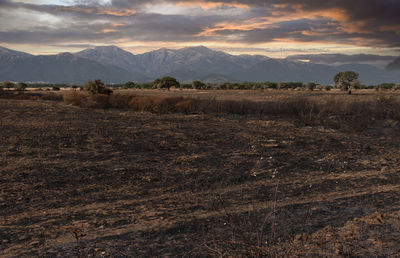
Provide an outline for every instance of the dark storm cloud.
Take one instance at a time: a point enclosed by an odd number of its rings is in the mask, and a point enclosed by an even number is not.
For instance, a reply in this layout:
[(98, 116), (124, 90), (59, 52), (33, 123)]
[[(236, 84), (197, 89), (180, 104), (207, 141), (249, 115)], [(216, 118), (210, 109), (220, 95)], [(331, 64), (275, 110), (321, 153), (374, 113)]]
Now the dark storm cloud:
[[(145, 41), (217, 41), (255, 43), (271, 42), (284, 39), (296, 42), (311, 42), (344, 43), (367, 46), (386, 47), (400, 47), (400, 0), (332, 0), (328, 1), (314, 0), (239, 0), (235, 1), (217, 0), (184, 1), (172, 0), (151, 0), (147, 1), (129, 0), (113, 0), (109, 3), (101, 5), (99, 1), (89, 0), (69, 1), (74, 4), (68, 6), (31, 4), (6, 0), (0, 0), (0, 12), (11, 12), (22, 9), (56, 16), (64, 21), (61, 26), (56, 28), (52, 27), (47, 28), (35, 27), (13, 31), (3, 27), (0, 33), (0, 42), (12, 42), (17, 43), (21, 40), (29, 40), (33, 42), (59, 42), (64, 39), (70, 42), (77, 40), (111, 40), (125, 39)], [(144, 13), (143, 9), (144, 5), (148, 6), (157, 3), (171, 3), (191, 7), (196, 4), (205, 7), (201, 15), (189, 15), (183, 14), (175, 15)], [(222, 13), (230, 8), (243, 8), (243, 13), (239, 15), (227, 15)], [(265, 18), (270, 18), (269, 26), (260, 26), (256, 23)], [(208, 12), (210, 4), (214, 4), (214, 8), (222, 12)], [(248, 27), (244, 28), (239, 25), (247, 23)], [(255, 26), (251, 27), (251, 23), (254, 19)], [(228, 7), (220, 5), (224, 2)]]

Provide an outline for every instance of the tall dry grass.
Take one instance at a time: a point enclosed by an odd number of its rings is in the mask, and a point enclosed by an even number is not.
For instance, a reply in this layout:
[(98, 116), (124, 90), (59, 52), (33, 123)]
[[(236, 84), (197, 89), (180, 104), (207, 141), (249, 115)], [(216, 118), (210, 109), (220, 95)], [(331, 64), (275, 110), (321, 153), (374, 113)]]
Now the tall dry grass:
[(203, 99), (188, 97), (152, 96), (139, 96), (131, 94), (116, 94), (108, 95), (104, 94), (90, 95), (84, 92), (78, 92), (75, 91), (64, 94), (64, 101), (70, 104), (83, 107), (100, 108), (114, 108), (130, 110), (137, 112), (148, 112), (161, 114), (170, 113), (184, 113), (225, 114), (251, 116), (271, 116), (295, 119), (300, 125), (315, 126), (326, 126), (336, 128), (349, 128), (353, 130), (363, 130), (369, 126), (377, 119), (391, 119), (400, 121), (400, 99), (389, 94), (379, 93), (367, 96), (345, 95), (321, 95), (317, 96), (297, 95), (287, 95), (289, 96), (264, 101), (234, 100)]

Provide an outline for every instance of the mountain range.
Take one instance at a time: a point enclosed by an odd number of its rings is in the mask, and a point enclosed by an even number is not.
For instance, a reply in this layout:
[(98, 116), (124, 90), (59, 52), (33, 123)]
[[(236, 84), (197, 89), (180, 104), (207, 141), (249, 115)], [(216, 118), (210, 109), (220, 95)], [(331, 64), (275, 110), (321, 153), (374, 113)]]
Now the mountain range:
[(400, 71), (400, 57), (398, 58), (389, 64), (387, 67), (388, 70), (396, 71), (396, 70)]
[[(101, 79), (107, 83), (123, 83), (129, 81), (145, 82), (168, 75), (175, 77), (182, 82), (190, 82), (194, 80), (217, 83), (227, 81), (233, 82), (246, 81), (296, 81), (307, 82), (311, 81), (323, 84), (332, 84), (332, 79), (337, 72), (351, 70), (359, 73), (361, 82), (368, 85), (389, 82), (400, 83), (400, 69), (396, 69), (396, 61), (389, 65), (387, 70), (372, 65), (360, 63), (348, 63), (337, 65), (313, 62), (311, 58), (306, 62), (297, 60), (301, 57), (292, 56), (285, 59), (274, 59), (259, 55), (231, 55), (224, 52), (212, 50), (203, 46), (195, 47), (189, 47), (177, 50), (165, 48), (141, 54), (136, 55), (115, 46), (103, 46), (88, 49), (75, 53), (63, 53), (55, 55), (33, 55), (0, 47), (0, 81), (8, 80), (13, 81), (65, 83), (76, 83), (80, 84), (92, 79)], [(388, 59), (388, 63), (395, 58), (383, 57)], [(352, 60), (350, 55), (347, 59)]]

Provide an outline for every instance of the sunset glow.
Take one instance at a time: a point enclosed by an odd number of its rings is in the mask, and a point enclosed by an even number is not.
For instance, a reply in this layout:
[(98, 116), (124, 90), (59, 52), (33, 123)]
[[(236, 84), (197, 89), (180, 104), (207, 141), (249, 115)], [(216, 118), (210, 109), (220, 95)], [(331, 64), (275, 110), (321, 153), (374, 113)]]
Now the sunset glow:
[(64, 0), (53, 1), (45, 0), (0, 0), (0, 45), (14, 49), (35, 54), (45, 54), (78, 51), (89, 46), (116, 45), (134, 53), (140, 53), (164, 47), (175, 49), (180, 47), (201, 45), (235, 54), (259, 54), (274, 57), (283, 57), (297, 53), (341, 53), (350, 54), (365, 53), (383, 55), (398, 55), (400, 47), (399, 19), (400, 5), (391, 1), (364, 1), (362, 6), (356, 8), (348, 1), (340, 0), (317, 3), (313, 1), (276, 0), (260, 1), (213, 1), (209, 0), (189, 1), (158, 0), (146, 1), (112, 0), (114, 1)]

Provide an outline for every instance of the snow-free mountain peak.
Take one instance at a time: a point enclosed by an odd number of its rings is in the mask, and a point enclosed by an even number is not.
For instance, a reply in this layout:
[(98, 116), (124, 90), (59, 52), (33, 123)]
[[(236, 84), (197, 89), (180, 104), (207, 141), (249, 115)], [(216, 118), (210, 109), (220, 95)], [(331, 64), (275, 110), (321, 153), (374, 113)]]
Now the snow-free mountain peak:
[(116, 46), (98, 46), (98, 47), (86, 49), (75, 54), (75, 55), (99, 62), (101, 63), (114, 65), (125, 69), (129, 71), (135, 66), (135, 55)]
[(4, 57), (8, 56), (6, 57), (17, 56), (23, 56), (27, 57), (28, 56), (33, 56), (27, 53), (17, 51), (13, 50), (3, 47), (0, 46), (0, 57)]

